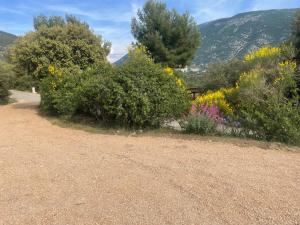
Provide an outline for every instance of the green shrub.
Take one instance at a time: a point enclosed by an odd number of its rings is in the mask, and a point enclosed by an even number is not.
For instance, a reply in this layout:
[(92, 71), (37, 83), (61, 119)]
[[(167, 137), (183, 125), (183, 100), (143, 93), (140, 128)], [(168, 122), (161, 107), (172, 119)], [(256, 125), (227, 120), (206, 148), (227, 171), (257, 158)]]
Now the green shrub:
[(14, 87), (15, 83), (16, 76), (13, 68), (13, 65), (5, 61), (1, 61), (0, 59), (0, 76), (4, 76), (7, 80), (8, 84), (8, 86), (10, 89)]
[(32, 76), (26, 75), (22, 76), (16, 76), (14, 81), (13, 84), (13, 88), (22, 91), (31, 91), (33, 86), (34, 87), (35, 87), (38, 92), (39, 88), (39, 82), (33, 79)]
[(214, 91), (223, 88), (233, 87), (238, 80), (242, 72), (248, 71), (254, 67), (253, 63), (245, 62), (241, 60), (232, 60), (228, 62), (219, 62), (209, 65), (206, 71), (197, 73), (190, 73), (185, 75), (184, 78), (186, 82), (189, 87), (197, 87), (200, 91), (204, 93), (208, 91)]
[(137, 51), (131, 52), (126, 63), (120, 67), (114, 69), (113, 75), (105, 75), (95, 76), (90, 79), (85, 81), (82, 86), (80, 95), (83, 103), (83, 108), (89, 109), (90, 114), (103, 121), (116, 123), (124, 126), (137, 127), (157, 127), (165, 120), (180, 117), (188, 108), (190, 103), (184, 87), (179, 86), (175, 77), (165, 74), (163, 68), (156, 64), (143, 53)]
[(296, 83), (294, 79), (294, 74), (295, 64), (288, 61), (279, 65), (279, 69), (267, 70), (254, 70), (248, 73), (242, 75), (238, 83), (238, 87), (239, 91), (238, 96), (238, 101), (235, 107), (235, 112), (238, 120), (246, 135), (265, 140), (274, 140), (294, 144), (300, 144), (300, 114), (299, 97), (297, 93)]
[(182, 128), (186, 131), (184, 132), (190, 133), (204, 135), (216, 134), (217, 125), (216, 121), (215, 121), (207, 116), (199, 114), (200, 115), (195, 115), (189, 116), (186, 120), (182, 125)]
[(84, 113), (98, 120), (108, 123), (114, 123), (122, 126), (131, 127), (157, 127), (166, 120), (180, 117), (189, 107), (190, 103), (189, 98), (183, 84), (180, 79), (175, 76), (166, 74), (161, 66), (156, 64), (144, 54), (143, 50), (138, 49), (131, 52), (128, 61), (120, 67), (113, 67), (106, 63), (100, 64), (84, 71), (75, 73), (54, 71), (56, 70), (51, 68), (54, 74), (43, 80), (41, 87), (41, 105), (44, 110), (56, 113), (56, 114), (72, 116), (79, 113)]
[(40, 87), (41, 101), (41, 106), (42, 110), (52, 113), (56, 114), (61, 115), (71, 116), (75, 114), (78, 109), (79, 102), (77, 98), (77, 94), (76, 89), (81, 83), (84, 77), (81, 71), (76, 67), (72, 67), (68, 69), (64, 69), (55, 71), (52, 75), (42, 80)]
[(287, 99), (280, 98), (274, 93), (269, 92), (273, 96), (265, 96), (264, 98), (262, 94), (259, 98), (254, 100), (253, 95), (251, 98), (249, 95), (242, 101), (239, 107), (239, 114), (238, 114), (241, 125), (248, 136), (252, 136), (256, 138), (270, 141), (274, 140), (287, 143), (296, 144), (300, 144), (300, 107), (295, 104), (295, 102)]
[(9, 86), (8, 80), (6, 76), (0, 75), (0, 104), (4, 104), (8, 102), (9, 92), (8, 90)]

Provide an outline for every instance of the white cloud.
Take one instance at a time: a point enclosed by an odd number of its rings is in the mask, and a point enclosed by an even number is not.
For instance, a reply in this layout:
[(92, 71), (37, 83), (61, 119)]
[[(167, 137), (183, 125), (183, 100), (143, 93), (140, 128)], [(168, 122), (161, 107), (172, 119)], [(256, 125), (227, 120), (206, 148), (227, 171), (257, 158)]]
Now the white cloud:
[(123, 44), (118, 43), (113, 45), (110, 53), (108, 57), (108, 60), (113, 63), (114, 62), (115, 62), (121, 58), (125, 55), (126, 55), (128, 51), (129, 43), (127, 46), (127, 43), (123, 43)]
[(93, 29), (95, 33), (100, 35), (106, 40), (108, 40), (112, 42), (112, 48), (110, 54), (108, 58), (110, 62), (115, 62), (127, 53), (128, 46), (130, 45), (133, 40), (133, 38), (130, 32), (130, 27), (118, 27), (106, 26), (103, 26), (99, 27), (94, 27)]
[(69, 14), (77, 15), (86, 17), (92, 20), (99, 21), (121, 22), (129, 22), (131, 18), (131, 12), (122, 11), (116, 10), (110, 10), (106, 8), (102, 8), (91, 10), (84, 10), (83, 7), (80, 8), (76, 6), (70, 5), (63, 4), (59, 5), (48, 5), (44, 7), (48, 10)]

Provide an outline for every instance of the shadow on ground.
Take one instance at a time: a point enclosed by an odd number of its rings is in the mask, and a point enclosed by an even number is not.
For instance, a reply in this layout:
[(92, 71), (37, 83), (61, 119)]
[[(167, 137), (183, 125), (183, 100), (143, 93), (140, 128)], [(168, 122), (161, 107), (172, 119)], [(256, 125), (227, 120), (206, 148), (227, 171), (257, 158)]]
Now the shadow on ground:
[(12, 107), (16, 109), (27, 109), (38, 110), (39, 108), (39, 104), (37, 103), (33, 103), (25, 102), (23, 103), (16, 103), (12, 104)]

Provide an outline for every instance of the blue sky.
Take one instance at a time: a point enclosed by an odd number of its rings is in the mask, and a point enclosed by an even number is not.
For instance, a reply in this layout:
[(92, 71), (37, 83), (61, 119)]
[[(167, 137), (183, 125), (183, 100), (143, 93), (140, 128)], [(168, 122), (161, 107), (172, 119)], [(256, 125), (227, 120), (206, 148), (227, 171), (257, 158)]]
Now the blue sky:
[[(61, 15), (70, 14), (75, 15), (89, 24), (95, 33), (102, 35), (105, 39), (111, 41), (113, 45), (111, 54), (108, 59), (114, 61), (126, 53), (128, 47), (133, 40), (130, 30), (130, 22), (132, 17), (136, 15), (137, 9), (143, 6), (145, 0), (51, 0), (0, 0), (0, 30), (12, 33), (17, 35), (21, 35), (33, 29), (32, 24), (33, 17), (40, 14), (47, 15)], [(201, 23), (220, 18), (229, 17), (241, 12), (270, 9), (293, 8), (300, 8), (300, 0), (165, 0), (169, 8), (174, 8), (181, 12), (189, 11), (199, 24)]]

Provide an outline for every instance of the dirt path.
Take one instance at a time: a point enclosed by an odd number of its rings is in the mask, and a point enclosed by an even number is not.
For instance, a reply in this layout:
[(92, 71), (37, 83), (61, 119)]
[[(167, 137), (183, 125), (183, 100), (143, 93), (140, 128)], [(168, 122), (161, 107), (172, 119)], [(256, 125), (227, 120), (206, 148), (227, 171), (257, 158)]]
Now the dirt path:
[(300, 153), (269, 149), (263, 149), (254, 146), (242, 147), (228, 143), (177, 139), (165, 137), (130, 137), (87, 133), (83, 131), (58, 127), (37, 115), (36, 107), (28, 103), (20, 103), (0, 107), (0, 225), (16, 224), (41, 225), (54, 224), (58, 225), (135, 224), (291, 224), (300, 224)]

